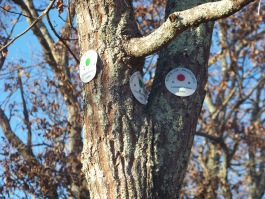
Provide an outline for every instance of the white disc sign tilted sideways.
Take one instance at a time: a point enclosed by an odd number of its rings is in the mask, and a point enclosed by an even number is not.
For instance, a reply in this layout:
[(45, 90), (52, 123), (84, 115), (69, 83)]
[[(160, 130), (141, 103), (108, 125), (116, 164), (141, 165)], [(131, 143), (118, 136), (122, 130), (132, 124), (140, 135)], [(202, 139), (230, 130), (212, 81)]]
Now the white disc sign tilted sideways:
[(96, 66), (98, 57), (97, 52), (93, 50), (89, 50), (81, 57), (79, 69), (80, 71), (80, 77), (82, 82), (86, 83), (90, 81), (95, 77), (96, 73)]
[(130, 78), (130, 87), (135, 98), (142, 104), (146, 104), (147, 100), (147, 96), (144, 89), (143, 83), (143, 79), (141, 73), (138, 71), (134, 73)]
[(175, 95), (184, 97), (192, 95), (196, 90), (197, 86), (197, 81), (194, 75), (190, 70), (185, 68), (180, 67), (172, 70), (168, 73), (165, 79), (165, 83), (166, 87), (169, 91)]

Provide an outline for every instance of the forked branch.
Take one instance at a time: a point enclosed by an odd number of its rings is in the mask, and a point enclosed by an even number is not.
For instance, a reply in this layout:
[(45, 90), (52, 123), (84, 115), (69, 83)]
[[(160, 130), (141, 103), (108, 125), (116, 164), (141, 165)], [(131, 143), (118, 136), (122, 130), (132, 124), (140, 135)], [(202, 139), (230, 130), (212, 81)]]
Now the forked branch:
[(13, 38), (12, 40), (2, 47), (1, 47), (0, 51), (1, 51), (10, 45), (17, 39), (23, 35), (27, 32), (40, 20), (41, 20), (52, 7), (55, 1), (56, 0), (52, 0), (54, 1), (51, 1), (47, 8), (43, 11), (41, 15), (36, 19), (35, 20), (28, 28), (18, 35)]
[(17, 136), (12, 130), (10, 126), (10, 123), (7, 117), (2, 109), (0, 107), (0, 125), (2, 128), (4, 134), (8, 140), (9, 140), (13, 147), (15, 147), (21, 154), (26, 161), (33, 162), (31, 161), (37, 162), (36, 158), (32, 155), (34, 154), (29, 153), (28, 146), (25, 145)]
[(187, 29), (193, 26), (197, 26), (202, 23), (216, 20), (227, 17), (237, 12), (250, 3), (256, 0), (223, 0), (221, 1), (213, 2), (202, 4), (193, 8), (178, 12), (175, 12), (169, 15), (168, 19), (155, 31), (149, 35), (144, 37), (130, 39), (124, 42), (124, 47), (128, 54), (137, 57), (145, 56), (156, 52), (166, 45), (170, 42), (180, 34)]

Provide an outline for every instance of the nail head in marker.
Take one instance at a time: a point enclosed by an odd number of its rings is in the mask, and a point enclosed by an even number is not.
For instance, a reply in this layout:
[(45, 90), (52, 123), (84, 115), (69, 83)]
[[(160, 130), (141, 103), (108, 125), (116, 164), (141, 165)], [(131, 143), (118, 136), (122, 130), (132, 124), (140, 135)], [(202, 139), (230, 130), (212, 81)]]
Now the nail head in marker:
[(172, 70), (168, 73), (165, 79), (165, 83), (166, 87), (169, 91), (175, 95), (184, 97), (192, 95), (196, 90), (197, 88), (197, 81), (194, 74), (188, 69), (181, 67), (180, 67)]
[(144, 90), (143, 83), (143, 79), (141, 73), (138, 71), (134, 73), (130, 78), (130, 87), (133, 94), (136, 99), (142, 104), (146, 104), (147, 100), (147, 96)]
[(80, 71), (80, 78), (82, 82), (86, 83), (90, 81), (95, 77), (96, 73), (96, 67), (98, 56), (97, 52), (93, 50), (90, 50), (83, 54), (83, 56), (81, 57), (79, 69)]

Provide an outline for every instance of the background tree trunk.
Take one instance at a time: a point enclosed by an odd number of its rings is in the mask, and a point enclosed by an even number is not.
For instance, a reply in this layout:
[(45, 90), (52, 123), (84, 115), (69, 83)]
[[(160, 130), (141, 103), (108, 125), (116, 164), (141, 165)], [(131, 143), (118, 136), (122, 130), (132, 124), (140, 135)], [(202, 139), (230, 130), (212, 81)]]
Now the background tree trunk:
[[(58, 89), (60, 93), (63, 97), (65, 102), (68, 114), (66, 131), (64, 132), (68, 134), (69, 140), (68, 150), (70, 154), (68, 160), (70, 164), (69, 168), (68, 178), (70, 186), (67, 187), (68, 195), (70, 199), (75, 198), (81, 199), (82, 198), (87, 198), (88, 193), (84, 176), (80, 172), (81, 164), (80, 159), (82, 148), (82, 136), (81, 138), (82, 125), (81, 110), (80, 105), (76, 96), (76, 85), (72, 84), (69, 69), (69, 54), (68, 50), (64, 45), (56, 43), (53, 39), (49, 31), (43, 22), (39, 21), (36, 25), (32, 27), (33, 34), (36, 36), (43, 50), (46, 60), (59, 82)], [(13, 0), (13, 2), (19, 6), (24, 15), (30, 16), (26, 18), (30, 26), (39, 15), (37, 10), (33, 2), (29, 0), (23, 1)], [(46, 190), (54, 190), (46, 196), (52, 198), (58, 198), (57, 189), (58, 187), (44, 180), (45, 188), (45, 192), (42, 188), (42, 193), (46, 194)], [(68, 16), (65, 24), (63, 33), (65, 38), (69, 37), (71, 33), (69, 20), (73, 19), (75, 14), (73, 8), (72, 10), (71, 16)], [(40, 164), (38, 166), (45, 171), (46, 168)], [(63, 151), (64, 146), (61, 146), (60, 150)], [(60, 50), (56, 49), (60, 47)]]

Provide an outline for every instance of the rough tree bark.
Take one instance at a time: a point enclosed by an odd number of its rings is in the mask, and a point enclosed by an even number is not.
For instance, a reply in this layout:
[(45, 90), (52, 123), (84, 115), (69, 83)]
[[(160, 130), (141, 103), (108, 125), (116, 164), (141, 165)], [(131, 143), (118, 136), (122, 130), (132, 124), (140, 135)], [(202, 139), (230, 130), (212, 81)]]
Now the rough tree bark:
[[(96, 50), (99, 56), (96, 78), (83, 86), (84, 106), (84, 146), (82, 154), (83, 171), (86, 176), (90, 191), (90, 198), (110, 198), (164, 198), (171, 199), (178, 197), (182, 181), (186, 170), (197, 122), (205, 95), (204, 87), (207, 81), (207, 66), (213, 26), (213, 22), (198, 24), (229, 16), (252, 1), (219, 1), (215, 3), (201, 4), (207, 2), (202, 0), (188, 1), (167, 0), (166, 21), (158, 30), (146, 37), (141, 37), (134, 18), (131, 0), (116, 0), (108, 1), (96, 0), (90, 1), (80, 0), (75, 3), (76, 8), (80, 48), (82, 54), (91, 49)], [(129, 86), (130, 76), (136, 71), (142, 71), (144, 56), (160, 50), (158, 64), (153, 86), (146, 105), (142, 105), (134, 98)], [(172, 95), (165, 87), (164, 83), (165, 77), (170, 70), (180, 66), (190, 69), (195, 75), (199, 86), (193, 95), (183, 98)]]

